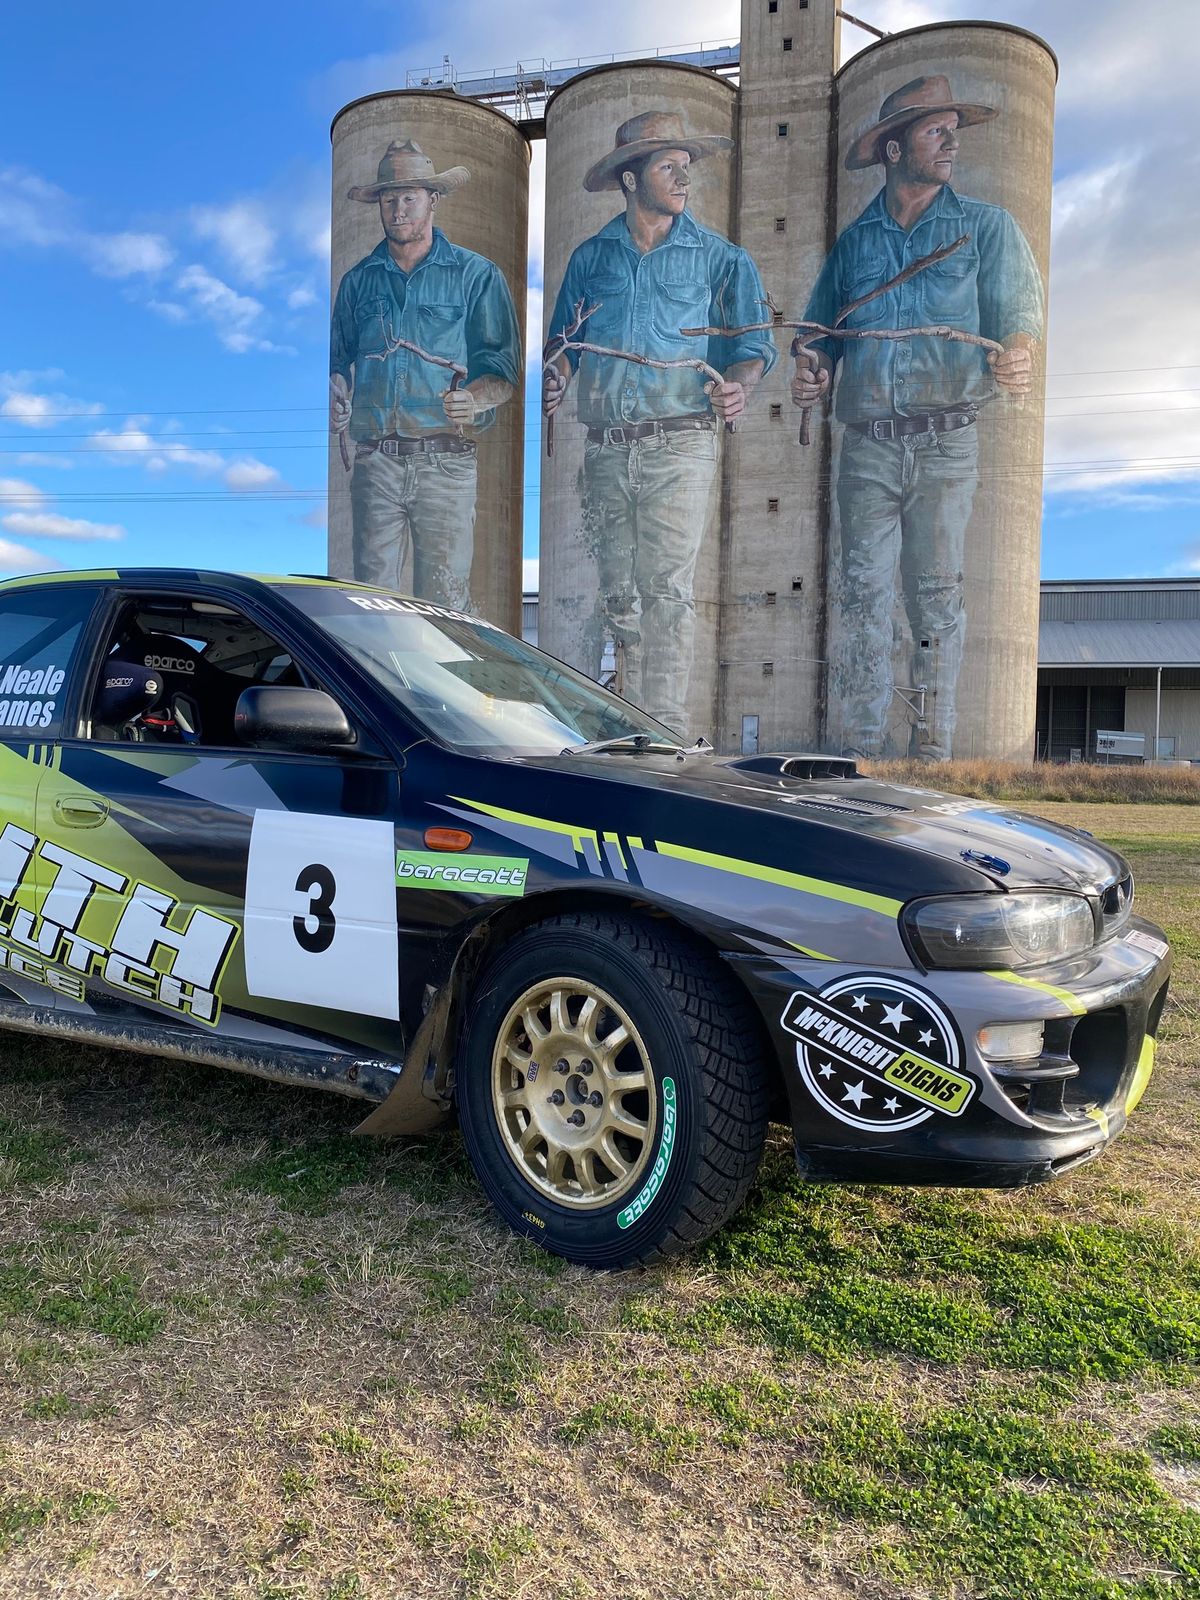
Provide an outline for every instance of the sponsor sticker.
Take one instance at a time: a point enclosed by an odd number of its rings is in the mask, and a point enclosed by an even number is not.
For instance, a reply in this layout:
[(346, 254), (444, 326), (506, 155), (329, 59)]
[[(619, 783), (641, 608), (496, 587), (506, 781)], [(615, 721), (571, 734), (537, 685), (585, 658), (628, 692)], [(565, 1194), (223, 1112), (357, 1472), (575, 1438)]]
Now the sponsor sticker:
[(619, 1213), (617, 1219), (618, 1227), (625, 1230), (643, 1215), (660, 1190), (670, 1163), (676, 1136), (677, 1116), (676, 1089), (672, 1078), (666, 1076), (663, 1080), (663, 1135), (654, 1165), (643, 1186), (633, 1201)]
[(66, 671), (52, 663), (40, 668), (30, 669), (18, 663), (0, 663), (0, 728), (45, 728), (52, 723), (56, 708), (56, 696), (62, 691)]
[(398, 851), (396, 857), (396, 883), (401, 886), (494, 896), (520, 897), (524, 895), (527, 880), (528, 858), (509, 858), (477, 854), (457, 854), (450, 858), (443, 852)]
[(1157, 938), (1141, 929), (1135, 929), (1126, 934), (1126, 942), (1159, 958), (1166, 954), (1169, 947), (1166, 941)]
[(961, 1071), (958, 1037), (951, 1020), (933, 998), (909, 982), (879, 975), (866, 974), (834, 981), (816, 992), (802, 991), (791, 995), (782, 1018), (783, 1026), (797, 1038), (797, 1061), (803, 1079), (813, 1096), (835, 1119), (862, 1130), (876, 1133), (915, 1128), (937, 1114), (960, 1117), (976, 1095), (977, 1083)]

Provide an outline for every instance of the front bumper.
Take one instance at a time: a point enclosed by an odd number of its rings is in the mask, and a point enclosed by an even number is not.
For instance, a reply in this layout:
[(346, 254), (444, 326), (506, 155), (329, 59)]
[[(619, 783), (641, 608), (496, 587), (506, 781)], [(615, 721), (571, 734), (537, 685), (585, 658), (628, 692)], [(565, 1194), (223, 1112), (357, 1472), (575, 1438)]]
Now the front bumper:
[[(1135, 918), (1115, 937), (1072, 962), (1025, 974), (852, 967), (836, 963), (744, 956), (730, 958), (757, 1005), (771, 1039), (787, 1092), (799, 1166), (808, 1177), (873, 1183), (1016, 1187), (1049, 1180), (1096, 1157), (1121, 1130), (1145, 1088), (1153, 1063), (1156, 1036), (1166, 999), (1171, 962), (1166, 941), (1155, 926)], [(1000, 1022), (1042, 1022), (1044, 1043), (1039, 1057), (1020, 1061), (987, 1061), (978, 1049), (978, 1030)]]

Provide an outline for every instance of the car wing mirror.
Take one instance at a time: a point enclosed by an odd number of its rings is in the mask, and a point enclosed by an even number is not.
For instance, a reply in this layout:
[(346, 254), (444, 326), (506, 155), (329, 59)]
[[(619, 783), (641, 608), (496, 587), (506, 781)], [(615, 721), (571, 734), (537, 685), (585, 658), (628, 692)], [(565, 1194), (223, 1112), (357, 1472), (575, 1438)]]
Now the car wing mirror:
[(244, 743), (258, 747), (309, 752), (344, 749), (355, 746), (356, 736), (343, 710), (329, 694), (321, 690), (301, 687), (256, 685), (241, 692), (235, 709), (234, 726), (237, 737)]

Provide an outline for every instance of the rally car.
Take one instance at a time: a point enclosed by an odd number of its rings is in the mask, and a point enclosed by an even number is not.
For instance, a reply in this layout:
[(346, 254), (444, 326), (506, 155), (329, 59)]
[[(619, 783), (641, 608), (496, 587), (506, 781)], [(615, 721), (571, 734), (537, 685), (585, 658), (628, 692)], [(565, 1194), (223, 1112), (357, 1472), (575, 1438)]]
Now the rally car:
[(337, 1091), (371, 1104), (362, 1133), (411, 1135), (456, 1114), (477, 1176), (507, 1224), (555, 1253), (601, 1268), (642, 1262), (698, 1242), (731, 1215), (752, 1183), (770, 1117), (790, 1120), (800, 1170), (817, 1179), (1012, 1187), (1044, 1180), (1097, 1156), (1146, 1089), (1167, 990), (1170, 951), (1158, 930), (1135, 916), (1128, 864), (1086, 834), (975, 801), (875, 782), (846, 761), (803, 754), (718, 758), (704, 742), (688, 748), (636, 708), (487, 622), (387, 591), (323, 578), (231, 576), (202, 570), (67, 572), (0, 583), (0, 1022), (15, 1029), (161, 1053)]

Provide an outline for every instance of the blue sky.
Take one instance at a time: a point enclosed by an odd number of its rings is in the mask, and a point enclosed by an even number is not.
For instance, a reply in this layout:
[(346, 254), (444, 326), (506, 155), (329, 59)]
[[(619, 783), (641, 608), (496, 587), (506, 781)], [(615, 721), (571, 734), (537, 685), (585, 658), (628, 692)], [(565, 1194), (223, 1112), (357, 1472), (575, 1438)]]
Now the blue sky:
[[(363, 0), (172, 7), (135, 0), (68, 0), (56, 7), (6, 7), (0, 84), (0, 570), (156, 562), (323, 571), (330, 118), (351, 97), (404, 83), (404, 72), (452, 56), (459, 71), (736, 36), (737, 3), (697, 0), (683, 21), (649, 25), (635, 0), (614, 0), (602, 15), (552, 1), (463, 0), (453, 8)], [(1190, 117), (1200, 53), (1192, 0), (1144, 0), (1132, 14), (1116, 0), (859, 0), (853, 10), (887, 29), (972, 15), (1014, 21), (1046, 35), (1063, 62), (1056, 141), (1055, 255), (1052, 269), (1044, 574), (1050, 577), (1184, 574), (1200, 571), (1200, 298), (1193, 293), (1200, 256), (1199, 173)], [(536, 552), (536, 500), (527, 494), (526, 554)], [(537, 475), (536, 432), (529, 435), (528, 477)]]

